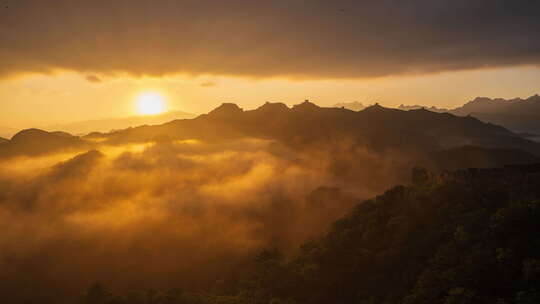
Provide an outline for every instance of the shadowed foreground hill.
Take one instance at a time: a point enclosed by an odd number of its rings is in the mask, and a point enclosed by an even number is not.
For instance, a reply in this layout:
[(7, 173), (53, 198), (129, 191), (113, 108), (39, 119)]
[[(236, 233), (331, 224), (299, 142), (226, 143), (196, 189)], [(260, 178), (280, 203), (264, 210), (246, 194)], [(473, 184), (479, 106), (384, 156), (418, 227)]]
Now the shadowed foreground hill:
[(540, 165), (495, 169), (458, 171), (441, 177), (420, 178), (415, 185), (407, 187), (399, 186), (372, 200), (362, 203), (348, 216), (336, 222), (329, 234), (320, 240), (304, 246), (301, 254), (290, 262), (266, 261), (271, 270), (258, 274), (257, 293), (293, 299), (300, 303), (538, 303), (540, 282)]
[(515, 149), (493, 149), (474, 146), (463, 146), (435, 152), (432, 156), (437, 167), (447, 170), (456, 170), (464, 168), (489, 168), (512, 164), (523, 164), (540, 162), (540, 158), (523, 151)]
[(420, 178), (415, 185), (407, 187), (399, 186), (372, 200), (362, 203), (348, 216), (336, 222), (330, 233), (321, 240), (305, 245), (297, 258), (287, 263), (276, 262), (270, 272), (281, 277), (273, 282), (284, 282), (266, 289), (269, 277), (264, 273), (258, 279), (265, 283), (258, 286), (266, 293), (294, 299), (299, 303), (538, 303), (540, 282), (540, 165), (499, 169), (458, 171), (441, 177)]
[(391, 303), (421, 304), (428, 303), (514, 303), (519, 304), (540, 303), (540, 165), (506, 167), (501, 169), (470, 169), (434, 176), (421, 169), (413, 170), (413, 185), (395, 187), (381, 195), (357, 205), (349, 215), (338, 220), (324, 237), (303, 245), (299, 253), (293, 258), (286, 258), (276, 250), (266, 250), (257, 255), (244, 275), (235, 280), (219, 283), (210, 293), (192, 293), (177, 291), (158, 293), (139, 292), (124, 296), (114, 296), (97, 285), (89, 290), (85, 300), (96, 299), (87, 303), (164, 303)]

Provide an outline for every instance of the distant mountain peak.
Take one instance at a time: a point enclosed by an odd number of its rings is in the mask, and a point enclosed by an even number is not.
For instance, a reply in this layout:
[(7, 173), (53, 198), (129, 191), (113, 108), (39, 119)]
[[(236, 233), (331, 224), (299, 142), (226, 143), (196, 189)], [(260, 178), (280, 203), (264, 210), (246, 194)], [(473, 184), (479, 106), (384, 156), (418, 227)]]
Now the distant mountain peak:
[(529, 97), (527, 100), (531, 101), (535, 101), (540, 102), (540, 96), (539, 94), (535, 94), (535, 95)]
[(339, 108), (343, 108), (348, 109), (354, 111), (359, 111), (365, 108), (364, 104), (360, 102), (356, 101), (352, 102), (347, 102), (349, 103), (344, 102), (335, 104), (334, 107)]
[(305, 100), (305, 101), (299, 104), (293, 106), (292, 110), (298, 110), (302, 111), (309, 110), (315, 110), (321, 108), (308, 100)]
[(49, 132), (35, 128), (23, 130), (17, 133), (8, 141), (3, 144), (3, 149), (0, 150), (0, 158), (18, 155), (36, 155), (49, 153), (68, 149), (79, 148), (86, 148), (88, 144), (78, 137), (65, 132)]
[(278, 102), (274, 103), (270, 102), (267, 102), (255, 110), (258, 110), (256, 111), (271, 112), (285, 112), (289, 110), (289, 108), (284, 103)]
[(508, 99), (500, 98), (478, 97), (475, 98), (467, 103), (460, 108), (463, 108), (468, 106), (472, 106), (480, 104), (483, 105), (488, 106), (497, 105), (495, 104), (502, 105), (508, 105), (516, 103), (520, 103), (535, 102), (540, 101), (540, 95), (536, 94), (525, 99), (519, 98)]
[(448, 112), (449, 110), (445, 108), (438, 108), (434, 106), (429, 107), (421, 105), (409, 105), (401, 104), (397, 109), (406, 111), (417, 110), (426, 110), (432, 112), (436, 112), (440, 113), (444, 112)]
[(14, 135), (11, 139), (13, 141), (17, 141), (34, 138), (44, 136), (46, 136), (50, 134), (49, 132), (39, 129), (35, 128), (31, 128), (29, 129), (25, 129), (20, 131)]
[(476, 97), (471, 101), (469, 102), (488, 102), (492, 101), (492, 99), (487, 97), (478, 96)]
[(67, 132), (59, 131), (53, 131), (55, 132), (51, 132), (52, 134), (63, 137), (67, 138), (71, 138), (75, 136)]
[(368, 106), (363, 110), (361, 111), (366, 112), (382, 111), (389, 110), (389, 108), (384, 107), (379, 104), (380, 103), (375, 103), (375, 104)]
[(36, 140), (42, 140), (54, 138), (73, 139), (79, 138), (69, 133), (60, 131), (50, 132), (43, 130), (35, 128), (31, 128), (29, 129), (24, 129), (17, 133), (11, 138), (11, 142), (26, 142)]
[(234, 103), (222, 103), (221, 105), (210, 112), (208, 113), (210, 116), (227, 117), (237, 115), (243, 113), (243, 109), (242, 109), (237, 105)]

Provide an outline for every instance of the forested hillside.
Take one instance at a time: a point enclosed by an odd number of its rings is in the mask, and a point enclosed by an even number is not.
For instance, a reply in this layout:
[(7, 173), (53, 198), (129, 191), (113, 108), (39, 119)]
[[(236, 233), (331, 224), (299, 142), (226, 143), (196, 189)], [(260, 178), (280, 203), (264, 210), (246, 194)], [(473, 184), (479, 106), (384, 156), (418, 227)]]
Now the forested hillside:
[(540, 165), (480, 170), (476, 169), (462, 170), (435, 176), (420, 168), (413, 171), (411, 185), (394, 187), (376, 198), (358, 204), (350, 214), (335, 222), (328, 234), (317, 240), (304, 244), (296, 255), (290, 258), (273, 249), (263, 251), (237, 277), (216, 281), (215, 287), (208, 291), (194, 293), (178, 290), (164, 292), (148, 291), (114, 295), (99, 285), (93, 286), (83, 298), (86, 303), (278, 303), (462, 303), (539, 303), (540, 297)]

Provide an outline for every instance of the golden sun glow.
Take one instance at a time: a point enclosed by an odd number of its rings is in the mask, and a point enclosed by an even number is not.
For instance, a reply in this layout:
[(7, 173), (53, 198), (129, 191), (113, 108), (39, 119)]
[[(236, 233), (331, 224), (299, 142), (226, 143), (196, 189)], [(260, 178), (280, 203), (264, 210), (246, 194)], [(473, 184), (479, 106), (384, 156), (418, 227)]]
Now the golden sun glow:
[(139, 95), (137, 98), (136, 101), (137, 112), (142, 115), (153, 115), (163, 113), (165, 109), (165, 101), (163, 97), (157, 93), (153, 92), (150, 92)]

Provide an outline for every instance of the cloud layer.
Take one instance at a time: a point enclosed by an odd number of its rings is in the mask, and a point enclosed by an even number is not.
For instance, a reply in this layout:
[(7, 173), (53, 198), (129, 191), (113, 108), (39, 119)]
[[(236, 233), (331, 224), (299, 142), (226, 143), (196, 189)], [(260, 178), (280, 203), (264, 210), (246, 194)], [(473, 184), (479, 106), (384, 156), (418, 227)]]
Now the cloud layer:
[(324, 78), (341, 77), (367, 77), (530, 64), (537, 65), (540, 61), (540, 40), (537, 30), (540, 26), (540, 4), (533, 0), (489, 0), (467, 1), (463, 0), (367, 1), (340, 0), (336, 1), (308, 0), (266, 1), (233, 0), (229, 1), (192, 0), (176, 1), (169, 0), (157, 1), (136, 0), (104, 1), (59, 0), (54, 2), (42, 0), (18, 0), (0, 11), (0, 38), (2, 42), (0, 76), (26, 72), (47, 72), (57, 69), (68, 69), (90, 74), (120, 73), (158, 75), (177, 73), (237, 75), (255, 77), (279, 76)]
[[(361, 199), (371, 196), (397, 181), (397, 164), (350, 146), (336, 147), (331, 150), (314, 149), (309, 153), (300, 153), (275, 142), (252, 139), (242, 139), (216, 144), (193, 141), (155, 143), (136, 150), (126, 147), (102, 147), (103, 152), (91, 151), (74, 156), (53, 155), (0, 162), (0, 266), (2, 270), (0, 291), (6, 298), (22, 301), (25, 297), (47, 299), (60, 295), (65, 299), (76, 295), (95, 281), (102, 281), (118, 289), (187, 287), (207, 286), (221, 277), (230, 274), (249, 257), (261, 248), (276, 247), (289, 252), (301, 243), (325, 230), (330, 222), (342, 215)], [(32, 293), (25, 293), (29, 281)]]

